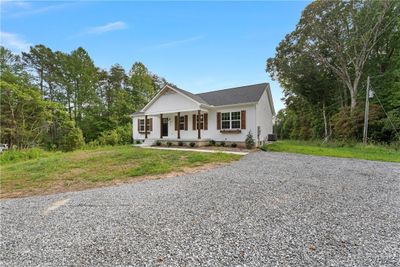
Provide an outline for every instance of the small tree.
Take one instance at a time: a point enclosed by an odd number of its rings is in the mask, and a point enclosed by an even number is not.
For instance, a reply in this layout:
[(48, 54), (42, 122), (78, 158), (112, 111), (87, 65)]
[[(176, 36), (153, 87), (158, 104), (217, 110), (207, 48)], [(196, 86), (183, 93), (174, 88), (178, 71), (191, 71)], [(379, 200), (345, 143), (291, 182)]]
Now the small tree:
[(249, 149), (253, 148), (255, 145), (255, 141), (251, 132), (250, 130), (249, 133), (247, 135), (245, 140), (246, 148)]
[(66, 135), (63, 139), (60, 145), (60, 148), (64, 151), (72, 151), (80, 148), (85, 144), (84, 141), (82, 132), (79, 128), (75, 127), (71, 127), (73, 128), (70, 128)]
[(105, 131), (101, 133), (100, 137), (98, 139), (100, 144), (103, 145), (109, 145), (114, 146), (120, 143), (121, 138), (118, 132), (114, 128), (114, 130)]

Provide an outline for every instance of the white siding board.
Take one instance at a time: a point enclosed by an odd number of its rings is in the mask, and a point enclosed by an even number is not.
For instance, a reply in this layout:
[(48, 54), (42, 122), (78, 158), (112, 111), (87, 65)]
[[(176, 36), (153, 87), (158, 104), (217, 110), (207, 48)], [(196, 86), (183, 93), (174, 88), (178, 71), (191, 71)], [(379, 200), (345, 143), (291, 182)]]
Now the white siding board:
[(268, 135), (273, 133), (272, 117), (272, 113), (271, 108), (269, 104), (268, 94), (266, 90), (265, 90), (256, 106), (256, 124), (261, 127), (261, 131), (260, 138), (256, 141), (261, 141), (261, 142), (266, 140)]
[(178, 110), (198, 110), (200, 106), (196, 102), (182, 95), (171, 90), (170, 90), (163, 94), (150, 105), (144, 113), (150, 114), (154, 114), (167, 113), (174, 112)]

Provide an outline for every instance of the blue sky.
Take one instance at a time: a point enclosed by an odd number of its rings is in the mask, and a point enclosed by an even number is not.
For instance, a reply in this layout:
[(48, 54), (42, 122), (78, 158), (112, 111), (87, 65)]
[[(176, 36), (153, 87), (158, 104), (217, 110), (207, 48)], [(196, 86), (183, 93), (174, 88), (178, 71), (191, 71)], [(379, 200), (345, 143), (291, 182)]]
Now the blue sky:
[(305, 1), (229, 2), (144, 2), (122, 1), (118, 2), (104, 1), (62, 2), (57, 1), (49, 2), (38, 1), (32, 2), (19, 1), (7, 2), (1, 0), (1, 44), (16, 52), (27, 50), (32, 45), (41, 43), (55, 50), (69, 52), (81, 46), (87, 50), (97, 66), (107, 69), (117, 62), (129, 70), (135, 61), (141, 61), (154, 73), (164, 77), (181, 88), (195, 93), (263, 82), (270, 82), (276, 110), (282, 109), (283, 105), (280, 100), (282, 92), (278, 83), (272, 81), (265, 71), (266, 59), (274, 55), (276, 47), (286, 34), (293, 30), (300, 17), (302, 11), (309, 2)]

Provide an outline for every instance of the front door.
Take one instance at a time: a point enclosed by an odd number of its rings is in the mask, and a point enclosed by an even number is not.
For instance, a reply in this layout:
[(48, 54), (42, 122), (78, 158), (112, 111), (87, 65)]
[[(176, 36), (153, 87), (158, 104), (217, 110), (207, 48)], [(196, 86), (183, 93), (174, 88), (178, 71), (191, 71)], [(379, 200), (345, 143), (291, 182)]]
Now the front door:
[(168, 118), (163, 118), (162, 123), (162, 127), (161, 132), (162, 130), (162, 136), (168, 136)]

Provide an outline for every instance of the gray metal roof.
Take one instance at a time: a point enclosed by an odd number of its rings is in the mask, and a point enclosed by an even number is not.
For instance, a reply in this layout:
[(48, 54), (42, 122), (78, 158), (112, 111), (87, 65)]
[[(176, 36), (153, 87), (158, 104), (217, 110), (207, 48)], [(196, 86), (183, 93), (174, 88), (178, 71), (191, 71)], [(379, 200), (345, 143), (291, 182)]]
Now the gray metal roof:
[(267, 86), (268, 86), (268, 83), (262, 83), (258, 84), (244, 86), (208, 92), (197, 94), (195, 95), (204, 100), (207, 104), (217, 106), (236, 104), (255, 102), (258, 102)]

